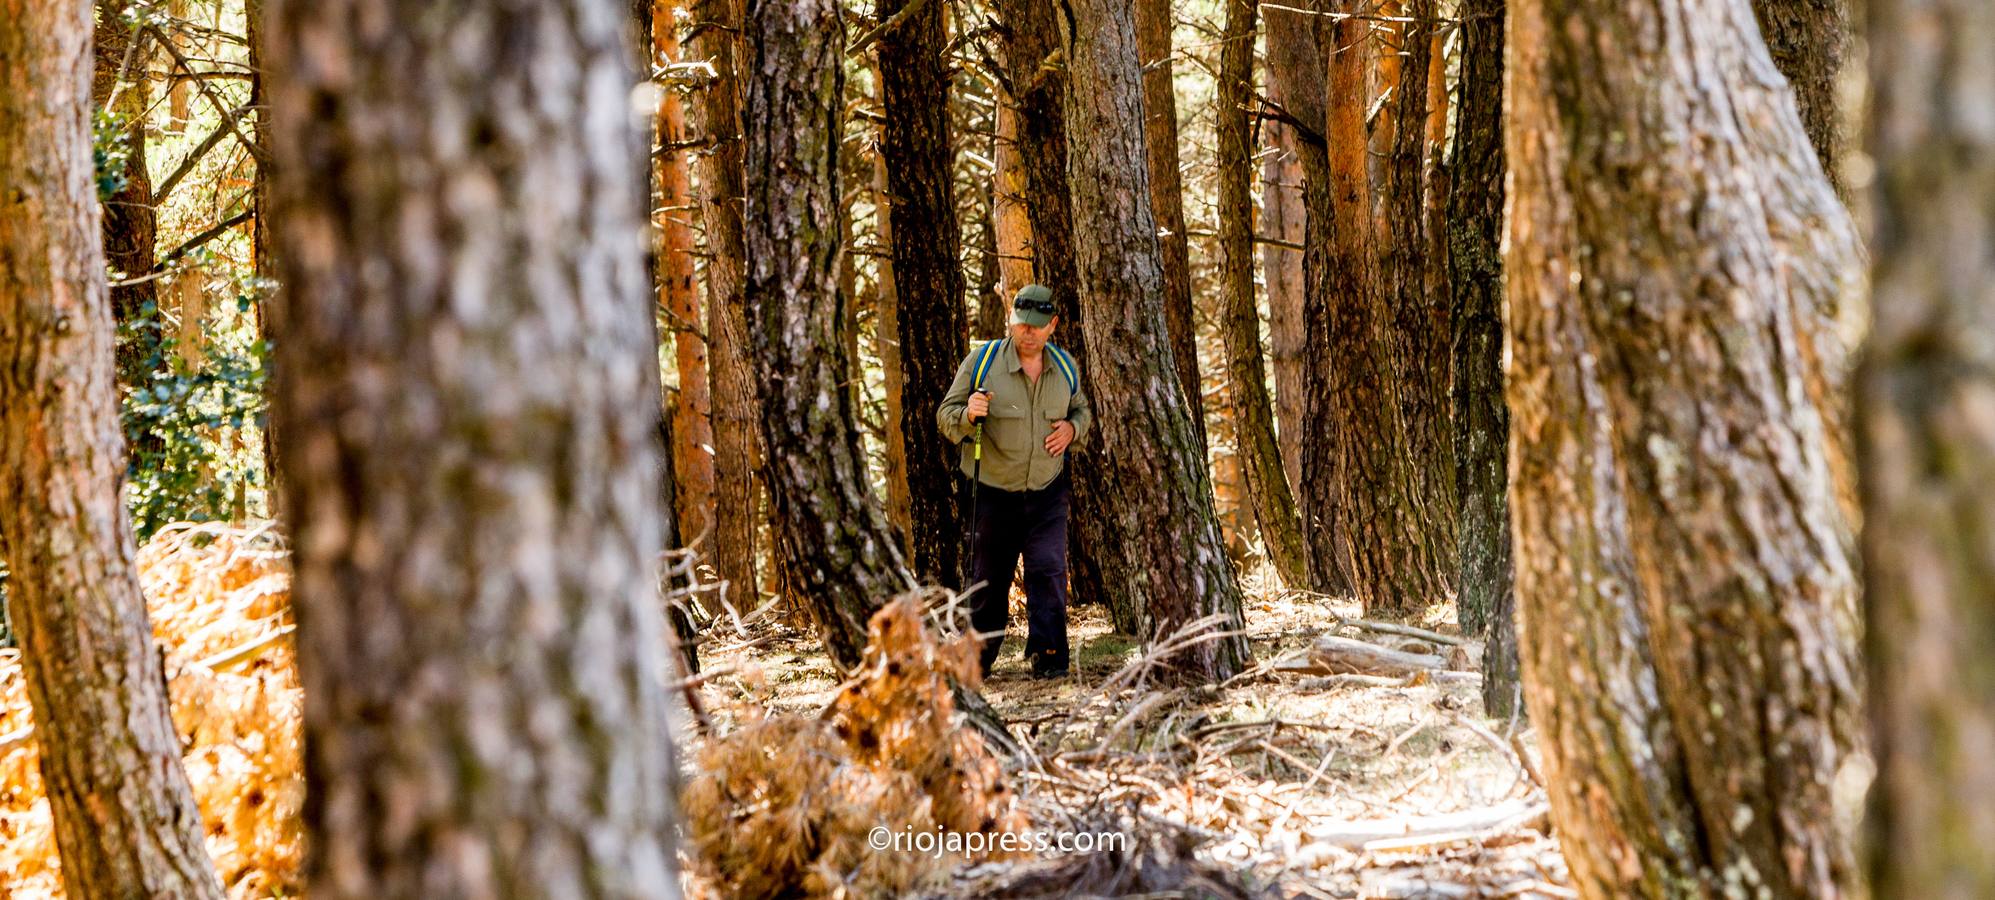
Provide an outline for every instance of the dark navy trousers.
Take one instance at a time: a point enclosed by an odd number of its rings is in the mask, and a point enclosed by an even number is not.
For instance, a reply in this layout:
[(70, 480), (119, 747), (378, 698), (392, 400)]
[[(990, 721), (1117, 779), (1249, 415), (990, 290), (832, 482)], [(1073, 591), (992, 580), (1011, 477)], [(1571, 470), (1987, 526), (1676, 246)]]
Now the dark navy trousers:
[(1036, 668), (1067, 669), (1069, 660), (1067, 628), (1068, 585), (1067, 580), (1068, 523), (1071, 493), (1069, 475), (1066, 469), (1043, 489), (1013, 492), (982, 486), (978, 493), (970, 583), (983, 585), (970, 598), (972, 627), (986, 635), (981, 660), (985, 673), (998, 656), (1008, 623), (1008, 596), (1014, 571), (1022, 556), (1029, 625), (1024, 652)]

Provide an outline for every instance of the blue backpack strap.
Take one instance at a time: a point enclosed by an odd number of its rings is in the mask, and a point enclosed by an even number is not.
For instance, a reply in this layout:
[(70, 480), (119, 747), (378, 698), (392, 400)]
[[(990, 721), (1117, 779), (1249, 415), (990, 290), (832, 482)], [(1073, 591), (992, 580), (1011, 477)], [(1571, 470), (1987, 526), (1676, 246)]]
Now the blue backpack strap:
[(1068, 383), (1071, 392), (1078, 393), (1080, 389), (1077, 365), (1069, 353), (1058, 347), (1049, 343), (1046, 348), (1051, 351), (1053, 359)]
[(995, 359), (998, 350), (1004, 339), (986, 341), (977, 351), (977, 360), (973, 368), (973, 391), (979, 391), (983, 390), (987, 374)]

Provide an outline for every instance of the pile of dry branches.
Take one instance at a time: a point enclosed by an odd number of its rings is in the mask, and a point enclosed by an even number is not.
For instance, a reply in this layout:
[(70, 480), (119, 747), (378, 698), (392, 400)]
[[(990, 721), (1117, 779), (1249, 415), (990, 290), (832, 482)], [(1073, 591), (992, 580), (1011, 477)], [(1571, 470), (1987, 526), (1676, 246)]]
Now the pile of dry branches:
[(695, 869), (718, 894), (737, 897), (818, 896), (872, 896), (904, 893), (932, 885), (957, 865), (1003, 857), (998, 853), (884, 851), (868, 844), (875, 829), (904, 833), (1019, 833), (1028, 826), (1003, 778), (1000, 763), (973, 729), (958, 726), (950, 679), (974, 685), (978, 670), (975, 645), (965, 637), (941, 642), (925, 627), (920, 600), (913, 595), (895, 601), (872, 618), (865, 660), (819, 717), (773, 714), (752, 703), (738, 711), (746, 724), (697, 747), (697, 773), (682, 794)]

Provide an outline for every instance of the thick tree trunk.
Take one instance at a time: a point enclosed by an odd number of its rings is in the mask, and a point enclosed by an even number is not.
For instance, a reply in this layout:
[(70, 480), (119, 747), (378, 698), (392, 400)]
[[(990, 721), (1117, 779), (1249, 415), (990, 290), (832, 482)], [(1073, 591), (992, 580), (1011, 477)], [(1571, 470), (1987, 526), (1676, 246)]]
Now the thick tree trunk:
[(1487, 714), (1502, 717), (1517, 712), (1518, 682), (1508, 497), (1508, 409), (1504, 401), (1502, 306), (1503, 276), (1501, 252), (1505, 178), (1503, 116), (1504, 0), (1465, 0), (1462, 10), (1461, 94), (1455, 138), (1453, 182), (1448, 211), (1450, 292), (1453, 303), (1453, 399), (1456, 488), (1459, 507), (1457, 609), (1462, 634), (1485, 636), (1483, 695)]
[(1158, 241), (1164, 275), (1165, 314), (1178, 375), (1190, 405), (1191, 419), (1203, 449), (1207, 445), (1198, 357), (1188, 239), (1179, 166), (1179, 135), (1172, 65), (1174, 16), (1170, 0), (1137, 0), (1133, 5), (1142, 82), (1143, 124), (1151, 205), (1159, 230)]
[(655, 563), (661, 547), (657, 343), (640, 244), (642, 145), (629, 120), (629, 9), (619, 2), (473, 3), (442, 19), (414, 6), (381, 7), (352, 0), (268, 0), (268, 64), (285, 322), (278, 406), (293, 530), (299, 665), (305, 684), (307, 882), (311, 897), (470, 896), (670, 897), (676, 894)]
[(112, 316), (106, 283), (92, 153), (89, 82), (92, 26), (88, 3), (13, 3), (0, 12), (0, 80), (9, 86), (0, 103), (0, 273), (0, 554), (10, 567), (8, 598), (35, 724), (40, 770), (68, 896), (221, 898), (221, 887), (203, 844), (203, 828), (181, 760), (181, 750), (133, 561), (135, 549), (120, 489), (125, 462), (117, 415)]
[(911, 3), (923, 4), (898, 27), (883, 34), (877, 43), (884, 109), (881, 152), (886, 170), (897, 313), (902, 415), (888, 424), (900, 429), (905, 451), (911, 563), (916, 576), (926, 582), (960, 587), (967, 570), (966, 512), (956, 450), (931, 420), (968, 348), (965, 284), (960, 261), (960, 233), (953, 196), (953, 147), (948, 125), (949, 75), (945, 66), (944, 4), (930, 0), (879, 0), (875, 11), (883, 22)]
[[(1328, 348), (1323, 330), (1334, 297), (1331, 281), (1334, 259), (1359, 264), (1371, 254), (1367, 230), (1353, 233), (1364, 254), (1351, 257), (1334, 253), (1331, 161), (1323, 137), (1332, 98), (1325, 62), (1333, 60), (1362, 67), (1356, 53), (1330, 55), (1332, 27), (1323, 18), (1293, 11), (1269, 9), (1268, 42), (1270, 82), (1290, 116), (1313, 127), (1314, 139), (1284, 125), (1297, 157), (1304, 205), (1299, 305), (1288, 318), (1300, 344), (1294, 347), (1293, 399), (1301, 408), (1283, 422), (1294, 424), (1283, 436), (1283, 444), (1294, 447), (1295, 477), (1291, 482), (1303, 539), (1308, 589), (1333, 595), (1351, 588), (1338, 557), (1335, 508), (1337, 431), (1320, 418), (1329, 413), (1330, 377), (1345, 367), (1314, 364)], [(1346, 166), (1356, 159), (1360, 191), (1370, 196), (1363, 179), (1362, 119), (1357, 143), (1343, 145)], [(1271, 317), (1271, 331), (1278, 357), (1277, 390), (1284, 384), (1279, 361), (1284, 343), (1280, 317)], [(1366, 282), (1355, 280), (1345, 287), (1362, 287)], [(1361, 272), (1345, 272), (1345, 278), (1357, 278)], [(1270, 293), (1271, 312), (1278, 299)], [(1344, 299), (1361, 300), (1362, 293)]]
[(1851, 224), (1811, 155), (1790, 95), (1775, 78), (1744, 1), (1635, 7), (1606, 0), (1532, 0), (1511, 7), (1507, 139), (1511, 216), (1506, 271), (1517, 589), (1527, 701), (1542, 734), (1554, 817), (1576, 882), (1587, 896), (1679, 896), (1687, 893), (1837, 896), (1858, 891), (1851, 841), (1835, 790), (1856, 747), (1855, 577), (1820, 407), (1802, 339), (1859, 252)]
[[(1329, 86), (1324, 121), (1329, 153), (1319, 199), (1312, 202), (1305, 305), (1308, 359), (1337, 363), (1311, 368), (1306, 417), (1317, 433), (1306, 443), (1300, 496), (1314, 582), (1334, 587), (1349, 586), (1368, 613), (1409, 614), (1445, 596), (1447, 574), (1442, 570), (1454, 553), (1452, 529), (1438, 528), (1436, 520), (1453, 513), (1429, 508), (1435, 500), (1428, 443), (1415, 441), (1408, 422), (1440, 427), (1426, 418), (1433, 413), (1399, 383), (1417, 369), (1424, 343), (1417, 314), (1398, 321), (1384, 294), (1386, 285), (1399, 283), (1379, 274), (1382, 240), (1399, 248), (1384, 261), (1396, 264), (1419, 254), (1419, 204), (1406, 198), (1404, 154), (1397, 156), (1386, 196), (1400, 198), (1394, 213), (1410, 208), (1413, 221), (1388, 237), (1374, 222), (1364, 126), (1367, 60), (1362, 52), (1366, 23), (1348, 18), (1327, 29), (1323, 44)], [(1418, 134), (1410, 170), (1418, 178)], [(1419, 416), (1407, 414), (1409, 399), (1414, 400)], [(1405, 273), (1417, 288), (1419, 274)]]
[(711, 381), (711, 419), (715, 473), (713, 534), (708, 551), (726, 588), (707, 595), (716, 609), (723, 600), (745, 610), (756, 606), (756, 530), (758, 503), (754, 476), (757, 466), (757, 402), (750, 363), (744, 298), (743, 155), (737, 64), (742, 16), (739, 0), (694, 0), (686, 45), (688, 58), (710, 63), (715, 77), (697, 90), (691, 113), (695, 130), (712, 145), (695, 157), (697, 189), (705, 240), (706, 324)]
[[(1091, 367), (1112, 377), (1095, 377), (1091, 387), (1102, 452), (1096, 461), (1111, 492), (1117, 540), (1134, 551), (1141, 564), (1104, 573), (1140, 600), (1140, 636), (1159, 640), (1191, 621), (1219, 614), (1226, 632), (1242, 630), (1239, 588), (1220, 539), (1208, 470), (1164, 325), (1163, 276), (1145, 184), (1141, 85), (1131, 9), (1112, 0), (1075, 1), (1063, 40), (1072, 79), (1066, 105), (1067, 123), (1089, 140), (1068, 142), (1077, 272)], [(1249, 659), (1244, 635), (1234, 634), (1181, 649), (1166, 658), (1186, 678), (1218, 681), (1242, 670)]]
[(1255, 0), (1229, 0), (1217, 99), (1219, 230), (1224, 305), (1222, 327), (1228, 366), (1227, 381), (1239, 464), (1263, 542), (1285, 584), (1297, 586), (1307, 585), (1306, 554), (1276, 435), (1262, 352), (1254, 282), (1253, 212), (1250, 190), (1252, 143), (1248, 108), (1253, 92), (1253, 46), (1257, 7)]
[(1405, 0), (1404, 13), (1415, 21), (1397, 26), (1404, 53), (1391, 69), (1398, 76), (1390, 105), (1394, 123), (1379, 205), (1386, 221), (1375, 274), (1382, 280), (1374, 297), (1374, 324), (1379, 330), (1379, 345), (1391, 353), (1387, 391), (1395, 400), (1399, 437), (1405, 442), (1378, 483), (1388, 491), (1374, 502), (1388, 504), (1401, 527), (1372, 535), (1386, 547), (1355, 546), (1357, 556), (1383, 549), (1389, 561), (1374, 570), (1391, 577), (1395, 591), (1378, 595), (1383, 607), (1409, 613), (1451, 595), (1456, 571), (1456, 500), (1450, 403), (1450, 311), (1443, 295), (1428, 289), (1429, 276), (1439, 263), (1427, 254), (1427, 153), (1430, 31), (1435, 0)]
[(1848, 0), (1753, 0), (1752, 7), (1762, 36), (1776, 66), (1792, 88), (1804, 128), (1822, 168), (1839, 195), (1847, 192), (1839, 163), (1844, 147), (1842, 117), (1837, 100), (1839, 81), (1850, 40)]
[[(708, 374), (708, 349), (700, 325), (702, 321), (694, 261), (695, 235), (690, 223), (695, 210), (686, 151), (666, 152), (653, 160), (656, 211), (652, 214), (659, 238), (654, 270), (659, 302), (671, 330), (678, 384), (669, 413), (671, 419), (675, 525), (683, 541), (705, 540), (702, 547), (712, 546), (715, 490), (711, 396)], [(661, 3), (650, 21), (649, 57), (657, 64), (681, 61), (676, 10), (681, 0)], [(669, 87), (660, 91), (656, 125), (659, 145), (683, 144), (688, 134), (680, 91)]]
[[(1314, 160), (1314, 170), (1319, 176), (1328, 171), (1322, 144), (1305, 142), (1290, 125), (1267, 122), (1262, 127), (1278, 152), (1268, 155), (1262, 165), (1262, 214), (1259, 232), (1293, 246), (1268, 243), (1262, 245), (1262, 275), (1266, 287), (1275, 402), (1283, 465), (1291, 491), (1300, 489), (1302, 446), (1316, 431), (1306, 426), (1305, 401), (1306, 358), (1303, 306), (1305, 287), (1305, 253), (1300, 249), (1307, 239), (1308, 208), (1305, 193), (1305, 156)], [(1323, 54), (1310, 21), (1291, 11), (1268, 10), (1266, 91), (1271, 99), (1305, 122), (1323, 122)], [(1309, 587), (1307, 581), (1293, 586)]]
[(844, 298), (835, 290), (836, 262), (840, 252), (838, 164), (841, 138), (843, 33), (837, 5), (826, 0), (757, 0), (747, 31), (753, 49), (744, 113), (748, 165), (745, 226), (751, 351), (760, 385), (761, 421), (778, 541), (835, 662), (846, 669), (860, 663), (868, 618), (883, 602), (911, 586), (902, 558), (870, 489), (847, 384), (852, 375), (842, 352)]
[(1995, 359), (1987, 340), (1995, 331), (1995, 137), (1985, 113), (1995, 106), (1995, 79), (1986, 65), (1986, 47), (1995, 46), (1995, 8), (1974, 0), (1870, 0), (1869, 59), (1873, 100), (1867, 149), (1877, 165), (1872, 246), (1876, 324), (1858, 382), (1863, 451), (1867, 644), (1878, 777), (1872, 792), (1872, 886), (1878, 897), (1973, 898), (1995, 896), (1995, 826), (1988, 814), (1995, 797), (1995, 683), (1989, 651), (1995, 632), (1995, 440), (1988, 414), (1995, 397)]
[[(1003, 0), (999, 9), (1006, 25), (1005, 57), (1019, 115), (1021, 152), (1026, 178), (1035, 280), (1049, 288), (1060, 306), (1059, 345), (1073, 353), (1081, 367), (1084, 387), (1092, 396), (1100, 385), (1089, 355), (1073, 243), (1065, 103), (1068, 86), (1067, 66), (1055, 55), (1062, 53), (1057, 14), (1053, 0)], [(1096, 602), (1105, 605), (1118, 632), (1137, 636), (1141, 627), (1141, 602), (1126, 586), (1107, 577), (1143, 563), (1131, 545), (1119, 539), (1113, 507), (1118, 495), (1107, 485), (1102, 451), (1081, 447), (1068, 460), (1073, 489), (1069, 563), (1070, 595), (1074, 604)]]

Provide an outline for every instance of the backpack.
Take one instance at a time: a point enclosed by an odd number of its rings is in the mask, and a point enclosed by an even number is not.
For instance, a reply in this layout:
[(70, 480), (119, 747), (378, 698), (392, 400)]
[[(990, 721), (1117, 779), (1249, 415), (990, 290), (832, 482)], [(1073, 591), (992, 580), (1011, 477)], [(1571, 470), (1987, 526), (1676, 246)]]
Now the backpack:
[[(973, 391), (982, 391), (989, 370), (993, 364), (1001, 345), (1009, 341), (1006, 339), (988, 341), (979, 347), (973, 370)], [(1071, 393), (1080, 393), (1077, 365), (1069, 353), (1048, 342), (1046, 349), (1069, 386)]]

